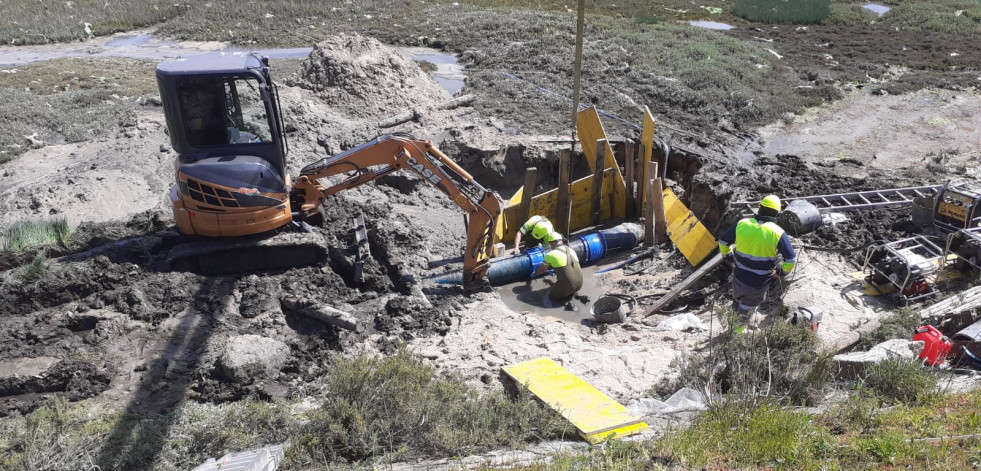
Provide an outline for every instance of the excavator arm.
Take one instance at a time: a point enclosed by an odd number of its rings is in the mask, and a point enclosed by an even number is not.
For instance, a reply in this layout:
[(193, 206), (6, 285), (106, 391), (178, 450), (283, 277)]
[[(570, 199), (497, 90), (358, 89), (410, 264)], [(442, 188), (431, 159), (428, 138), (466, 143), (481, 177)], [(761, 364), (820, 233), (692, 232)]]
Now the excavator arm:
[[(467, 214), (467, 239), (465, 248), (463, 276), (464, 288), (469, 290), (474, 287), (474, 283), (484, 277), (490, 264), (489, 260), (496, 236), (494, 225), (501, 211), (501, 202), (497, 196), (477, 183), (472, 176), (426, 140), (418, 139), (408, 134), (399, 133), (381, 135), (371, 141), (331, 157), (322, 159), (303, 168), (291, 192), (294, 210), (306, 217), (314, 214), (329, 196), (341, 191), (359, 186), (396, 170), (408, 168), (419, 174), (422, 178), (445, 194)], [(347, 178), (336, 184), (326, 187), (320, 183), (319, 179), (343, 173), (348, 174)], [(445, 169), (449, 170), (465, 183), (474, 197), (468, 196), (450, 176)]]

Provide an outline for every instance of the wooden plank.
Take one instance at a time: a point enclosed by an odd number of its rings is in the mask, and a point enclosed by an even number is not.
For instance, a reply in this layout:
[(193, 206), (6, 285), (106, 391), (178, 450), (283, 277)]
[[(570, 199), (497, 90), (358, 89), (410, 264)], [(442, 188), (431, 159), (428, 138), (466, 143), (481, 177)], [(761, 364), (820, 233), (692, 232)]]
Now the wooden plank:
[(645, 215), (646, 208), (645, 204), (646, 198), (646, 190), (644, 177), (647, 171), (646, 167), (647, 165), (643, 156), (646, 151), (645, 147), (642, 143), (638, 143), (637, 147), (636, 162), (635, 183), (637, 190), (635, 206), (636, 210), (636, 217), (640, 218)]
[(962, 311), (975, 308), (981, 305), (981, 286), (977, 286), (953, 295), (919, 311), (921, 318), (926, 319), (933, 317), (941, 317), (949, 313)]
[[(645, 221), (645, 245), (649, 247), (654, 246), (656, 241), (655, 232), (655, 222), (653, 200), (653, 179), (645, 181), (644, 187), (645, 193), (645, 200), (646, 204), (644, 209)], [(657, 162), (647, 162), (645, 175), (657, 175)]]
[(596, 151), (593, 168), (594, 173), (593, 178), (594, 178), (593, 193), (591, 199), (591, 224), (595, 226), (601, 222), (601, 211), (600, 207), (602, 186), (603, 173), (607, 144), (605, 139), (599, 139), (595, 147)]
[(719, 253), (677, 285), (668, 293), (662, 297), (653, 305), (645, 311), (643, 317), (647, 317), (656, 313), (663, 308), (695, 282), (703, 277), (722, 262), (723, 256)]
[(717, 243), (715, 239), (702, 224), (669, 188), (663, 190), (664, 210), (667, 223), (667, 232), (670, 239), (688, 260), (692, 266), (696, 266), (717, 248)]
[(662, 179), (659, 177), (652, 180), (652, 202), (654, 225), (654, 240), (655, 244), (660, 244), (668, 241), (667, 230), (667, 225), (666, 221), (663, 197)]
[[(640, 193), (640, 188), (646, 188), (650, 179), (655, 178), (656, 174), (647, 173), (647, 164), (652, 161), (652, 157), (654, 145), (655, 127), (655, 123), (652, 114), (646, 105), (644, 109), (642, 131), (639, 145), (641, 146), (640, 157), (640, 162), (638, 184), (638, 190)], [(646, 203), (646, 191), (639, 196), (640, 201), (638, 210), (643, 211)]]
[(628, 139), (625, 143), (624, 148), (625, 173), (624, 180), (626, 187), (626, 214), (631, 217), (637, 214), (635, 206), (636, 199), (634, 195), (635, 169), (635, 154), (636, 146), (634, 142)]
[[(591, 174), (570, 184), (569, 198), (570, 202), (570, 231), (574, 231), (591, 225), (592, 218), (591, 205), (591, 200), (593, 192), (594, 178)], [(558, 219), (558, 189), (553, 189), (533, 197), (529, 214), (540, 214), (554, 221)], [(503, 209), (500, 224), (499, 240), (504, 242), (511, 241), (520, 226), (525, 221), (519, 221), (520, 213), (520, 205), (514, 204)], [(601, 209), (601, 219), (611, 218), (611, 204), (613, 197), (613, 183), (614, 178), (612, 169), (605, 169), (602, 186)]]
[(519, 386), (524, 386), (544, 403), (568, 420), (585, 440), (593, 445), (612, 437), (622, 437), (643, 431), (647, 426), (640, 418), (629, 413), (625, 407), (549, 358), (544, 357), (504, 367), (502, 371)]
[(570, 150), (564, 150), (560, 153), (559, 168), (559, 176), (557, 206), (556, 230), (565, 236), (569, 235), (571, 202), (570, 195), (570, 181), (571, 159)]
[(524, 177), (523, 192), (520, 205), (521, 209), (520, 212), (519, 220), (522, 224), (531, 216), (530, 211), (531, 200), (534, 195), (534, 188), (536, 187), (538, 170), (537, 172), (537, 167), (530, 167), (526, 169)]
[[(577, 122), (577, 127), (580, 144), (590, 166), (590, 170), (594, 170), (595, 162), (588, 157), (596, 155), (596, 141), (607, 138), (595, 106), (579, 111)], [(605, 167), (614, 169), (614, 206), (613, 217), (626, 218), (625, 203), (625, 186), (622, 175), (609, 142), (605, 144)]]

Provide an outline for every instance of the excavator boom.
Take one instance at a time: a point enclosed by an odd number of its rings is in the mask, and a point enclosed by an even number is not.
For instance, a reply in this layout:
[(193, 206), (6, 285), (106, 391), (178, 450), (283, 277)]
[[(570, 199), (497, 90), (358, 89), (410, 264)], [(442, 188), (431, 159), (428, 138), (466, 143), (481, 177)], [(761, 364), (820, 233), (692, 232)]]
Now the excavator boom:
[[(467, 214), (467, 238), (465, 247), (463, 275), (465, 289), (472, 289), (477, 281), (485, 277), (496, 236), (494, 225), (501, 211), (501, 202), (497, 196), (477, 183), (472, 176), (435, 147), (430, 141), (416, 138), (408, 134), (398, 133), (382, 135), (366, 143), (331, 157), (320, 160), (303, 168), (292, 189), (291, 200), (294, 210), (305, 216), (311, 216), (325, 202), (327, 197), (340, 191), (356, 187), (399, 169), (411, 169), (432, 185), (445, 194)], [(345, 172), (349, 176), (335, 185), (324, 187), (318, 179), (337, 175)], [(465, 187), (458, 186), (451, 174), (463, 182)], [(473, 195), (468, 196), (464, 187)]]

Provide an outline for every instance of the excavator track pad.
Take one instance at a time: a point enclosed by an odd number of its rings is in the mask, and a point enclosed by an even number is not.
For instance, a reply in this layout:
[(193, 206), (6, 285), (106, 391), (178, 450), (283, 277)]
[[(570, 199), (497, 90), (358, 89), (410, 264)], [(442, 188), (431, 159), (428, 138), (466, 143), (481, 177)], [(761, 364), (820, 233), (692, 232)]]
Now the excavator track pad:
[(289, 232), (270, 235), (264, 235), (202, 240), (178, 245), (169, 252), (166, 262), (167, 269), (177, 271), (189, 271), (205, 275), (221, 275), (245, 272), (281, 270), (297, 267), (323, 264), (327, 259), (327, 249), (325, 239), (317, 233)]

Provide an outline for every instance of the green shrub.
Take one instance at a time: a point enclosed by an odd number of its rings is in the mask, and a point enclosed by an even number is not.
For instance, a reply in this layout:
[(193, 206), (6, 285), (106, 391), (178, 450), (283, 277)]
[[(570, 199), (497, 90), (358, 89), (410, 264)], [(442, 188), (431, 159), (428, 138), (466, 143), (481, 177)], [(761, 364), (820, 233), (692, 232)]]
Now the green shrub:
[(830, 15), (830, 0), (736, 0), (732, 9), (733, 14), (751, 21), (771, 23), (812, 24), (820, 22)]
[(51, 244), (57, 244), (66, 245), (73, 231), (65, 218), (59, 218), (51, 220), (40, 220), (20, 221), (13, 224), (0, 235), (0, 251), (20, 252), (35, 247)]
[(865, 376), (862, 380), (862, 384), (875, 392), (878, 396), (890, 401), (906, 403), (928, 402), (936, 398), (937, 376), (922, 365), (918, 359), (912, 361), (896, 358), (891, 358), (867, 367)]
[(641, 15), (634, 17), (636, 23), (641, 24), (656, 24), (661, 23), (661, 20), (654, 16)]
[(981, 34), (981, 3), (974, 0), (934, 0), (932, 1), (904, 1), (890, 10), (881, 20), (883, 24), (905, 30), (925, 31), (966, 36)]
[(862, 24), (867, 25), (879, 21), (879, 16), (874, 12), (865, 8), (860, 4), (845, 4), (835, 3), (831, 5), (829, 15), (820, 22), (823, 24), (848, 25), (858, 25)]
[(832, 378), (831, 367), (831, 352), (817, 352), (820, 341), (814, 333), (807, 329), (777, 321), (767, 328), (750, 334), (725, 337), (710, 350), (684, 354), (671, 364), (679, 369), (679, 379), (674, 388), (685, 386), (718, 394), (726, 394), (732, 399), (746, 400), (752, 402), (763, 398), (767, 401), (781, 401), (793, 404), (814, 404), (822, 398)]
[(522, 395), (513, 401), (500, 392), (480, 392), (467, 388), (462, 381), (452, 378), (435, 378), (433, 369), (405, 351), (394, 356), (383, 358), (358, 357), (349, 359), (335, 358), (330, 376), (327, 380), (327, 397), (321, 407), (311, 415), (299, 442), (309, 456), (324, 456), (327, 461), (345, 460), (355, 461), (384, 456), (394, 458), (404, 454), (434, 457), (468, 454), (495, 447), (515, 446), (525, 442), (560, 436), (565, 432), (563, 423), (556, 414), (542, 407), (529, 396)]

